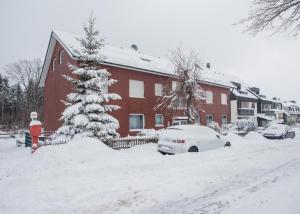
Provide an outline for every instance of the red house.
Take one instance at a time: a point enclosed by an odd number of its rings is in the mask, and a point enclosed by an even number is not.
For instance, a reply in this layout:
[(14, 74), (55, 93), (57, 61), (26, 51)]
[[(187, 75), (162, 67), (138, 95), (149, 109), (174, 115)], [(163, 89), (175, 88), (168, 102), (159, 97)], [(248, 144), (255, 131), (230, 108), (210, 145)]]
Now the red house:
[[(138, 130), (154, 128), (157, 129), (166, 127), (169, 125), (184, 124), (187, 120), (183, 110), (174, 112), (162, 112), (156, 111), (152, 108), (157, 104), (157, 100), (162, 94), (162, 89), (166, 84), (173, 85), (172, 65), (168, 60), (164, 60), (160, 58), (144, 54), (134, 49), (117, 48), (107, 45), (101, 48), (101, 53), (105, 58), (101, 66), (106, 69), (112, 74), (112, 78), (118, 80), (116, 84), (109, 88), (110, 91), (117, 93), (122, 97), (122, 101), (117, 101), (116, 104), (120, 105), (121, 109), (112, 113), (119, 121), (120, 127), (118, 131), (121, 136), (134, 135)], [(40, 85), (44, 87), (44, 128), (48, 131), (55, 131), (61, 125), (60, 116), (64, 109), (64, 106), (61, 100), (65, 100), (66, 96), (72, 89), (72, 85), (63, 78), (62, 75), (71, 75), (68, 64), (76, 64), (77, 62), (73, 55), (74, 49), (79, 48), (78, 36), (56, 31), (51, 33), (50, 39), (44, 63), (40, 81)], [(203, 111), (199, 111), (196, 122), (206, 125), (212, 121), (216, 121), (221, 125), (230, 122), (230, 90), (233, 86), (230, 82), (226, 81), (223, 75), (215, 72), (210, 69), (207, 69), (203, 72), (201, 85), (203, 89), (207, 91), (207, 98), (203, 102), (202, 107)]]

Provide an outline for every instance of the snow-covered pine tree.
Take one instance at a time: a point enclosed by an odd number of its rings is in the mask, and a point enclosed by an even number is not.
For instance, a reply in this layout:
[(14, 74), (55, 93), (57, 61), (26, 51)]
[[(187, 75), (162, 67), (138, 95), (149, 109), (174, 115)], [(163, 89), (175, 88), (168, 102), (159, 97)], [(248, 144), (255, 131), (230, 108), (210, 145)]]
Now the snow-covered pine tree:
[[(179, 47), (172, 54), (172, 58), (171, 58), (174, 68), (174, 74), (176, 77), (176, 83), (177, 83), (175, 88), (165, 88), (165, 95), (159, 99), (157, 104), (154, 109), (157, 110), (165, 110), (163, 109), (175, 110), (179, 107), (184, 107), (186, 110), (186, 114), (188, 118), (188, 124), (193, 124), (195, 119), (196, 113), (196, 109), (201, 110), (200, 100), (205, 99), (205, 92), (200, 85), (201, 77), (200, 70), (201, 72), (200, 61), (196, 54), (192, 51), (188, 54), (184, 53)], [(179, 106), (180, 102), (183, 106)]]
[(95, 28), (95, 17), (91, 16), (88, 21), (88, 26), (84, 25), (84, 30), (85, 36), (79, 39), (81, 46), (81, 50), (75, 50), (76, 56), (79, 62), (79, 66), (73, 65), (68, 65), (76, 78), (65, 76), (65, 78), (73, 84), (76, 88), (74, 92), (67, 95), (66, 107), (60, 119), (64, 121), (63, 126), (58, 129), (56, 133), (55, 141), (68, 140), (72, 139), (76, 135), (80, 134), (82, 136), (96, 138), (104, 141), (118, 136), (117, 130), (119, 127), (119, 121), (109, 114), (109, 112), (120, 109), (120, 106), (109, 104), (109, 100), (118, 100), (122, 98), (119, 95), (114, 93), (108, 93), (108, 88), (117, 81), (110, 78), (111, 74), (105, 69), (99, 69), (97, 68), (103, 60), (100, 54), (100, 49), (103, 45), (103, 40), (98, 38), (99, 33)]

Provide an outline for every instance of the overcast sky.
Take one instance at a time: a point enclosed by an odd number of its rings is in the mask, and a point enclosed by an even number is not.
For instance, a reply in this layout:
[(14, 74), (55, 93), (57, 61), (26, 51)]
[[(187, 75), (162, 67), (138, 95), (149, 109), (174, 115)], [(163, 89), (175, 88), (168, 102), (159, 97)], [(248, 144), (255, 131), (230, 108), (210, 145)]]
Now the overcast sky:
[(143, 52), (158, 56), (167, 58), (171, 50), (181, 45), (183, 48), (196, 50), (204, 63), (208, 62), (212, 63), (212, 68), (220, 72), (232, 73), (251, 85), (260, 87), (267, 94), (271, 96), (278, 96), (284, 99), (297, 99), (300, 103), (300, 61), (299, 57), (300, 43), (300, 38), (289, 37), (279, 34), (271, 37), (269, 31), (254, 37), (242, 33), (242, 26), (232, 26), (235, 22), (247, 16), (251, 0), (106, 0), (48, 0), (7, 0), (1, 2), (0, 13), (0, 70), (5, 65), (20, 59), (44, 58), (48, 43), (51, 30), (55, 29), (77, 34), (82, 34), (82, 26), (92, 11), (97, 19), (97, 27), (110, 45), (127, 47), (134, 43), (138, 45), (139, 49)]

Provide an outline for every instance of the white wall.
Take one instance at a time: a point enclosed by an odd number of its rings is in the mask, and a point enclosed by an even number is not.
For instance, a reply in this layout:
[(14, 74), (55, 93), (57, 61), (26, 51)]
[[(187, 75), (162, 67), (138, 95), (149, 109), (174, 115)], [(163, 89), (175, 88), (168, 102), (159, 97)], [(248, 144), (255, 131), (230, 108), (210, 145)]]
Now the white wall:
[(237, 100), (231, 100), (231, 120), (233, 123), (236, 119), (237, 121)]

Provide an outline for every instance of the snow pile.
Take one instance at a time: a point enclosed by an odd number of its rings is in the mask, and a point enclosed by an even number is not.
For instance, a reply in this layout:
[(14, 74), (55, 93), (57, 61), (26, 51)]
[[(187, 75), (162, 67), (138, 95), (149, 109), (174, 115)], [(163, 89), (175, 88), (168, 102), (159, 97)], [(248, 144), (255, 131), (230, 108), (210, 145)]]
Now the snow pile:
[(254, 131), (249, 132), (247, 135), (246, 134), (244, 138), (247, 140), (252, 141), (259, 142), (263, 142), (270, 141), (264, 137), (259, 133)]
[[(248, 144), (252, 141), (231, 133), (227, 136), (234, 145), (229, 148), (222, 148), (194, 154), (188, 153), (170, 156), (158, 154), (156, 145), (150, 144), (117, 151), (112, 150), (97, 140), (86, 138), (77, 138), (66, 144), (58, 146), (49, 146), (41, 147), (31, 156), (30, 148), (16, 147), (14, 140), (0, 140), (0, 214), (65, 213), (99, 213), (106, 214), (129, 213), (156, 213), (160, 214), (171, 213), (294, 213), (300, 213), (300, 206), (298, 202), (300, 197), (300, 153), (300, 135), (293, 139), (277, 141), (264, 141), (271, 143)], [(258, 135), (250, 132), (248, 138), (259, 139)]]
[(224, 138), (228, 140), (232, 145), (237, 145), (241, 144), (246, 143), (248, 142), (242, 137), (234, 133), (231, 133), (231, 132), (227, 134)]
[(33, 161), (40, 160), (50, 161), (61, 164), (84, 161), (91, 160), (89, 161), (96, 160), (103, 159), (106, 157), (112, 155), (117, 152), (113, 150), (109, 147), (100, 141), (93, 138), (85, 138), (76, 138), (68, 143), (63, 145), (57, 145), (40, 147), (36, 152), (34, 156), (35, 160)]

